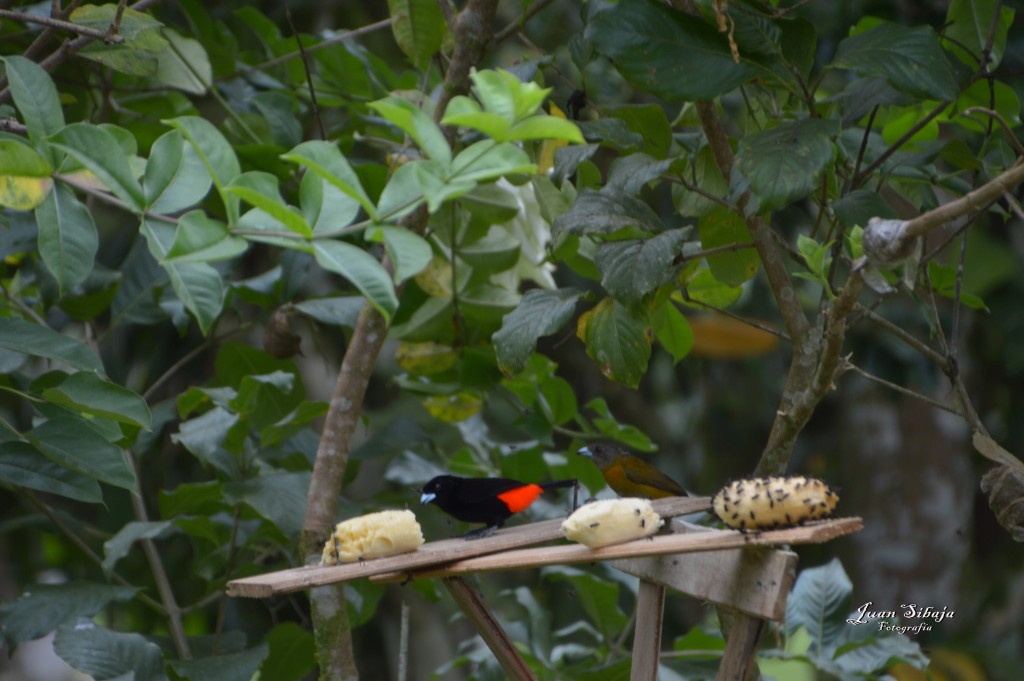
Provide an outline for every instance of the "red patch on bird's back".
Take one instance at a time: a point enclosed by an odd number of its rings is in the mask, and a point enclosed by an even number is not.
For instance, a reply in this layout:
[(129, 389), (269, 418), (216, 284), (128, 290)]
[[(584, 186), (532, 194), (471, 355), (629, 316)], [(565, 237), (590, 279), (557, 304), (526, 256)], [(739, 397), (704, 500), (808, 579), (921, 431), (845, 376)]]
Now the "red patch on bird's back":
[(537, 498), (541, 494), (543, 490), (539, 485), (533, 484), (528, 484), (506, 491), (497, 496), (508, 508), (510, 513), (518, 513), (529, 507)]

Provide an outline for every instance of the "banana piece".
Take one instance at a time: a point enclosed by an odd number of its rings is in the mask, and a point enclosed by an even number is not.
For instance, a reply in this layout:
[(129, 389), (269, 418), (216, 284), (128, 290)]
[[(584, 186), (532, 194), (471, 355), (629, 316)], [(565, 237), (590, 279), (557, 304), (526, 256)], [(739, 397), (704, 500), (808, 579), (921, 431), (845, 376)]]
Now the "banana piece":
[(809, 520), (827, 518), (832, 514), (839, 499), (838, 495), (825, 483), (820, 480), (803, 476), (778, 476), (733, 481), (720, 490), (712, 499), (714, 513), (728, 526), (741, 530), (771, 529), (797, 526)]
[(653, 535), (662, 526), (662, 518), (653, 510), (650, 500), (639, 498), (622, 498), (595, 501), (584, 505), (578, 509), (562, 523), (562, 531), (567, 538), (592, 548), (596, 548), (625, 542)]
[(424, 543), (421, 528), (413, 512), (406, 510), (388, 510), (356, 517), (337, 524), (334, 532), (325, 544), (320, 565), (331, 565), (391, 556), (414, 551)]

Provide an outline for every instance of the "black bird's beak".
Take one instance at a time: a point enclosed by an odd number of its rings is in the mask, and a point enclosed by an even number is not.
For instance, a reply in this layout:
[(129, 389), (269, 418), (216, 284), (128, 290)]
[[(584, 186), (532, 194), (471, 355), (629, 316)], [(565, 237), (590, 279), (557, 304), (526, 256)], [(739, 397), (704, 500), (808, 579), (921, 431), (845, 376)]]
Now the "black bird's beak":
[(576, 452), (580, 455), (587, 457), (593, 457), (592, 453), (587, 446), (583, 446)]
[(423, 504), (431, 503), (435, 499), (437, 495), (434, 493), (423, 493), (420, 499), (420, 503)]

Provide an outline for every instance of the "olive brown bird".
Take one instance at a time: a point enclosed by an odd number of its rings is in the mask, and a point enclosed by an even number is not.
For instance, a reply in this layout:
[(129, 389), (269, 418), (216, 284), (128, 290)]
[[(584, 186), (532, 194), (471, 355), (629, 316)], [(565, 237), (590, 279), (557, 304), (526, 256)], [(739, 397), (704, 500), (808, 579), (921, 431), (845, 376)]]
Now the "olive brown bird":
[(628, 452), (625, 448), (613, 442), (599, 442), (582, 447), (578, 450), (579, 454), (593, 459), (600, 470), (609, 487), (621, 497), (639, 497), (653, 499), (677, 496), (688, 496), (687, 492), (674, 480), (641, 458)]

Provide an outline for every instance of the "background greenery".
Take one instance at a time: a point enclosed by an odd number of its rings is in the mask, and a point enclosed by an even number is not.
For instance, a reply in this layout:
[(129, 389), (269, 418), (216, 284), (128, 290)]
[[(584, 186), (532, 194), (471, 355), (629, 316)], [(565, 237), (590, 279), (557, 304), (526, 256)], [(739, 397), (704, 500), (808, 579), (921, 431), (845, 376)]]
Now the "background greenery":
[[(988, 501), (977, 483), (991, 465), (971, 447), (973, 432), (1022, 451), (1021, 214), (1014, 183), (1000, 200), (929, 229), (920, 258), (883, 263), (860, 238), (872, 217), (911, 218), (953, 201), (1013, 167), (1018, 155), (1023, 41), (1012, 2), (843, 2), (471, 2), (453, 7), (430, 1), (233, 4), (143, 1), (132, 6), (69, 4), (60, 18), (91, 35), (27, 20), (25, 13), (49, 16), (50, 4), (0, 3), (0, 238), (2, 283), (0, 430), (0, 620), (8, 653), (52, 631), (59, 657), (95, 678), (296, 679), (319, 673), (328, 678), (397, 678), (403, 658), (408, 679), (505, 677), (438, 584), (345, 585), (338, 617), (312, 608), (304, 594), (258, 602), (223, 597), (226, 580), (306, 563), (335, 519), (416, 502), (416, 487), (440, 471), (536, 480), (577, 476), (592, 493), (607, 493), (596, 469), (572, 453), (587, 439), (612, 436), (644, 452), (692, 491), (708, 495), (732, 476), (789, 471), (820, 475), (841, 488), (840, 513), (865, 517), (859, 536), (799, 551), (803, 568), (785, 624), (766, 633), (760, 668), (784, 679), (869, 677), (932, 678), (1011, 679), (1020, 665), (1024, 589), (1011, 483), (1000, 482)], [(540, 678), (628, 679), (635, 582), (599, 565), (484, 577), (475, 582)], [(723, 643), (711, 610), (677, 595), (667, 605), (662, 678), (713, 678)], [(881, 611), (912, 603), (956, 612), (910, 639), (844, 626), (851, 611), (870, 600)], [(429, 540), (453, 533), (440, 511), (415, 508)], [(564, 499), (535, 503), (531, 517), (560, 515)], [(406, 657), (398, 652), (403, 605), (411, 633)], [(850, 267), (868, 248), (870, 268)]]

